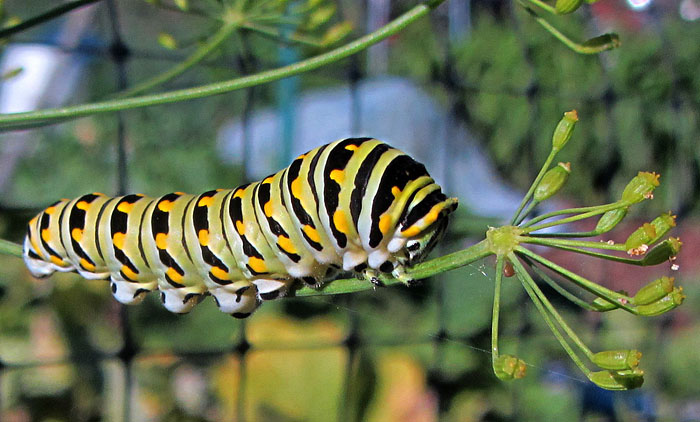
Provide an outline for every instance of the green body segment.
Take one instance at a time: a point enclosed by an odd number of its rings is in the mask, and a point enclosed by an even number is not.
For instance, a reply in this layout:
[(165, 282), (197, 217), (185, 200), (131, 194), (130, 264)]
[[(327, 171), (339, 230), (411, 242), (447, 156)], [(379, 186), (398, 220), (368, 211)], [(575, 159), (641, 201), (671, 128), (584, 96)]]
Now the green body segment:
[(88, 279), (110, 279), (113, 295), (122, 303), (136, 303), (143, 299), (144, 293), (158, 289), (165, 307), (174, 312), (187, 312), (206, 295), (212, 295), (222, 310), (237, 317), (249, 316), (261, 302), (284, 295), (296, 282), (318, 287), (343, 271), (356, 273), (371, 280), (381, 271), (408, 282), (403, 269), (424, 257), (445, 229), (448, 215), (456, 208), (457, 199), (446, 197), (422, 165), (403, 153), (375, 139), (353, 138), (334, 142), (302, 154), (288, 167), (260, 181), (228, 190), (220, 189), (193, 196), (177, 192), (157, 198), (134, 195), (111, 198), (97, 193), (55, 203), (30, 221), (24, 244), (24, 258), (31, 272), (38, 277), (48, 276), (55, 271), (76, 271)]

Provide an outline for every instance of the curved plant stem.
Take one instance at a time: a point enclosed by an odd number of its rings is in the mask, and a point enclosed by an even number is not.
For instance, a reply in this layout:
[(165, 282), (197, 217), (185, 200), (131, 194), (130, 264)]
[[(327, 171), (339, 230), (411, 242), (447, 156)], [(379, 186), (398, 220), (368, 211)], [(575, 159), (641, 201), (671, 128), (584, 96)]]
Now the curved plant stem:
[(180, 75), (200, 62), (220, 46), (240, 26), (234, 23), (225, 23), (222, 27), (191, 55), (186, 59), (170, 69), (164, 72), (138, 84), (131, 88), (118, 94), (117, 98), (129, 97), (147, 91), (172, 79)]
[(0, 255), (7, 255), (14, 256), (20, 258), (22, 257), (22, 246), (18, 244), (2, 239), (0, 239)]
[(136, 108), (170, 103), (216, 95), (266, 83), (303, 73), (340, 60), (350, 56), (399, 32), (408, 25), (427, 14), (445, 0), (433, 0), (416, 6), (383, 27), (354, 41), (333, 50), (293, 64), (247, 76), (226, 81), (162, 93), (129, 98), (110, 100), (87, 104), (19, 113), (0, 114), (0, 130), (16, 129), (35, 126), (40, 123), (47, 124), (60, 120)]
[(22, 31), (58, 17), (73, 10), (101, 0), (76, 0), (61, 5), (47, 11), (17, 24), (0, 30), (0, 39), (8, 37)]

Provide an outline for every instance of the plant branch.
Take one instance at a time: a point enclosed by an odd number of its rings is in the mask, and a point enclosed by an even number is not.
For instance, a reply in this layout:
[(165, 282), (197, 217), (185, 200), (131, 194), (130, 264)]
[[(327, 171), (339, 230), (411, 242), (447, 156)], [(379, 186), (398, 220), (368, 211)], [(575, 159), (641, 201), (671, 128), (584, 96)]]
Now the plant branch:
[(22, 259), (22, 246), (18, 244), (2, 239), (0, 239), (0, 255), (8, 255), (17, 257)]
[(76, 0), (58, 6), (39, 15), (35, 16), (17, 24), (0, 30), (0, 39), (5, 38), (58, 17), (73, 10), (101, 0)]
[(240, 25), (233, 23), (226, 23), (190, 56), (170, 69), (162, 73), (144, 81), (127, 90), (117, 94), (117, 98), (129, 97), (147, 91), (172, 79), (180, 75), (200, 62), (218, 48)]
[(227, 93), (236, 90), (263, 84), (303, 73), (346, 58), (399, 32), (408, 25), (427, 14), (445, 0), (433, 0), (418, 5), (381, 28), (340, 47), (297, 63), (239, 78), (190, 88), (130, 98), (110, 100), (80, 105), (18, 113), (0, 114), (0, 130), (17, 129), (52, 123), (56, 121), (103, 113), (171, 103)]

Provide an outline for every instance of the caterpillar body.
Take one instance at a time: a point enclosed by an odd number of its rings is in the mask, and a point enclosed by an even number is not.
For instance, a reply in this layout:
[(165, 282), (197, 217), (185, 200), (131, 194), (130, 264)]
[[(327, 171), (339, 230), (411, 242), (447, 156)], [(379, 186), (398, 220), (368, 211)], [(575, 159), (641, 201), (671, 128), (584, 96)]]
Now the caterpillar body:
[(59, 200), (30, 220), (24, 243), (24, 260), (33, 276), (45, 277), (56, 271), (76, 271), (86, 279), (109, 279), (114, 298), (125, 304), (139, 303), (150, 290), (160, 290), (162, 302), (169, 311), (186, 313), (206, 295), (212, 295), (221, 310), (239, 318), (248, 317), (263, 301), (283, 296), (298, 282), (318, 288), (345, 270), (374, 282), (378, 273), (389, 273), (407, 284), (413, 282), (404, 271), (428, 253), (446, 228), (448, 216), (457, 206), (457, 199), (446, 197), (422, 165), (397, 149), (372, 138), (352, 138), (337, 141), (314, 149), (296, 158), (290, 166), (262, 180), (232, 189), (216, 189), (195, 196), (178, 192), (155, 198), (135, 194), (112, 198), (95, 192), (72, 200)]

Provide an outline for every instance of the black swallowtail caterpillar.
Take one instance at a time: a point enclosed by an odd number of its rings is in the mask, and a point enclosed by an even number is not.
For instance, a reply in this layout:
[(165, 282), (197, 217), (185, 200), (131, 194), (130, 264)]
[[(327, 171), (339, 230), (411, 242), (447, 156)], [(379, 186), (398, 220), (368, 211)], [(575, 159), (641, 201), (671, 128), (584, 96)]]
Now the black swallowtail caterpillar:
[(290, 166), (262, 180), (232, 189), (218, 189), (195, 195), (176, 192), (155, 199), (138, 194), (116, 197), (93, 193), (71, 200), (59, 200), (30, 220), (24, 244), (24, 260), (35, 277), (45, 277), (56, 271), (75, 271), (87, 279), (109, 279), (114, 298), (125, 304), (140, 302), (148, 291), (160, 289), (162, 302), (169, 311), (186, 313), (206, 295), (212, 295), (221, 310), (240, 318), (250, 315), (262, 301), (282, 296), (297, 282), (319, 287), (343, 270), (376, 282), (378, 273), (390, 273), (407, 284), (413, 282), (403, 270), (427, 255), (446, 228), (448, 216), (457, 206), (456, 198), (447, 198), (422, 165), (397, 149), (370, 137), (338, 140), (296, 157)]

